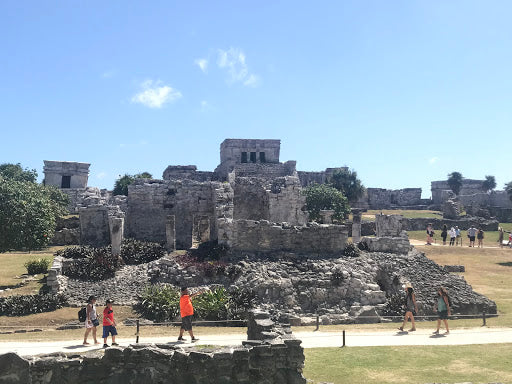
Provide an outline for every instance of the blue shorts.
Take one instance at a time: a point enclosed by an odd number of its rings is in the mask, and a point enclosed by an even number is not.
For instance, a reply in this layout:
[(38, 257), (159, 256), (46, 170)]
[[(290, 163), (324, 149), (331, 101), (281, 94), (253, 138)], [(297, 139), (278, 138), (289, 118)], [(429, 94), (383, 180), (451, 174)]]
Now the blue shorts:
[(109, 335), (110, 333), (112, 336), (116, 336), (117, 335), (117, 331), (115, 326), (111, 325), (105, 326), (104, 324), (103, 329), (103, 338), (107, 338)]

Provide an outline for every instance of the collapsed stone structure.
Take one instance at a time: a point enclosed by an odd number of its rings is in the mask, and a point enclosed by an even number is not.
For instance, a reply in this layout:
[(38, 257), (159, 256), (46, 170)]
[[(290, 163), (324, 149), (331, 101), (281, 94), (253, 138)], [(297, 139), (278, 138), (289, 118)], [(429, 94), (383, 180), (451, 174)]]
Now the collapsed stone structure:
[(166, 243), (168, 249), (188, 249), (200, 242), (217, 241), (235, 251), (254, 252), (268, 252), (284, 250), (303, 252), (334, 253), (344, 250), (349, 231), (343, 226), (330, 224), (314, 225), (308, 224), (308, 214), (305, 208), (305, 197), (302, 193), (303, 186), (314, 180), (325, 180), (335, 169), (329, 169), (324, 172), (297, 172), (295, 161), (279, 162), (280, 140), (249, 140), (227, 139), (220, 145), (220, 163), (213, 172), (198, 171), (194, 165), (180, 166), (170, 166), (165, 169), (162, 180), (138, 179), (128, 187), (128, 197), (116, 201), (116, 197), (106, 196), (102, 203), (97, 199), (79, 208), (80, 214), (81, 243), (96, 246), (107, 245), (109, 230), (107, 216), (124, 217), (124, 234), (135, 239)]
[[(457, 202), (463, 206), (469, 214), (477, 216), (482, 216), (486, 218), (495, 217), (501, 222), (512, 222), (512, 203), (506, 191), (502, 190), (488, 192), (483, 189), (484, 180), (463, 179), (461, 188), (457, 197)], [(448, 185), (447, 181), (431, 181), (432, 201), (432, 208), (441, 210), (446, 203), (453, 198), (453, 193)]]
[(25, 384), (104, 383), (124, 383), (128, 384), (151, 383), (190, 384), (198, 383), (211, 384), (223, 383), (244, 384), (305, 384), (306, 380), (302, 374), (305, 359), (301, 341), (294, 337), (288, 324), (280, 324), (273, 321), (268, 313), (253, 310), (250, 314), (248, 325), (248, 340), (239, 345), (220, 348), (205, 348), (183, 347), (171, 344), (133, 344), (125, 348), (117, 347), (80, 354), (74, 353), (57, 353), (49, 355), (33, 356), (23, 358), (14, 353), (0, 354), (0, 383)]

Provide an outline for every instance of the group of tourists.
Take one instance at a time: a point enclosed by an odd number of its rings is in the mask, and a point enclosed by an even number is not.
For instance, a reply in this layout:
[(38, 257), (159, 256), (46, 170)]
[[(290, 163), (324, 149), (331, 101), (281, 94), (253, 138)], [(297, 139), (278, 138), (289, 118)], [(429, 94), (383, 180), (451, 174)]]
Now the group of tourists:
[[(187, 330), (193, 343), (199, 339), (194, 336), (192, 328), (192, 319), (194, 311), (191, 299), (203, 292), (201, 291), (191, 295), (189, 293), (187, 287), (181, 287), (180, 312), (182, 322), (178, 339), (179, 343), (185, 341), (183, 334)], [(95, 296), (90, 296), (85, 307), (85, 331), (83, 343), (84, 347), (91, 344), (86, 340), (91, 332), (95, 345), (101, 344), (97, 340), (97, 328), (100, 324), (97, 312), (96, 305), (97, 300)], [(116, 341), (117, 332), (115, 319), (114, 321), (113, 300), (107, 299), (105, 307), (103, 311), (103, 316), (102, 320), (103, 330), (104, 348), (109, 347), (107, 340), (110, 334), (112, 337), (112, 346), (116, 346), (120, 345)]]
[[(443, 321), (446, 330), (443, 334), (449, 334), (448, 317), (451, 316), (450, 300), (447, 291), (444, 287), (440, 286), (437, 291), (437, 300), (434, 306), (434, 311), (437, 312), (438, 319), (437, 320), (437, 329), (432, 334), (439, 334), (440, 330), (441, 321)], [(407, 330), (410, 332), (416, 331), (414, 315), (415, 317), (418, 313), (418, 308), (413, 288), (410, 283), (406, 283), (404, 287), (406, 295), (404, 304), (405, 306), (405, 311), (404, 320), (402, 326), (397, 329), (403, 332), (409, 319), (411, 322), (411, 329)]]
[[(444, 224), (441, 232), (441, 237), (444, 245), (446, 245), (448, 236), (449, 238), (449, 246), (462, 246), (462, 238), (461, 231), (458, 226), (453, 226), (448, 230), (447, 224)], [(467, 236), (469, 240), (469, 247), (474, 247), (483, 248), (483, 242), (485, 237), (485, 233), (482, 228), (476, 228), (473, 224), (467, 231)], [(505, 231), (502, 227), (498, 227), (498, 239), (499, 247), (502, 248), (505, 246), (512, 248), (512, 232), (508, 232), (508, 241), (505, 245)], [(429, 223), (426, 228), (427, 238), (426, 245), (432, 245), (434, 242), (434, 234), (435, 234), (432, 223)]]

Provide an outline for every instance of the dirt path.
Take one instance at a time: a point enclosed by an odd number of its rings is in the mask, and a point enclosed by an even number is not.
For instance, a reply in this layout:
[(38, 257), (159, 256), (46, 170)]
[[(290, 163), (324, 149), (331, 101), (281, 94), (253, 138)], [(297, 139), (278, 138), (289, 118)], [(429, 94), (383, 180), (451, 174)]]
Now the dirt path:
[[(481, 328), (454, 330), (448, 335), (433, 335), (430, 330), (419, 330), (411, 333), (395, 331), (369, 332), (347, 332), (345, 336), (346, 346), (359, 347), (369, 346), (454, 345), (504, 343), (512, 343), (512, 328)], [(97, 346), (84, 346), (73, 340), (71, 341), (49, 342), (6, 342), (0, 343), (0, 353), (15, 352), (21, 355), (29, 355), (46, 354), (56, 352), (66, 352), (79, 353), (95, 349), (101, 348), (101, 344)], [(302, 345), (306, 348), (341, 347), (343, 342), (342, 332), (295, 332), (295, 336), (303, 341)], [(237, 345), (247, 338), (244, 334), (235, 335), (199, 335), (200, 339), (195, 345)], [(165, 337), (141, 338), (139, 343), (165, 343), (186, 346), (193, 345), (189, 343), (177, 343), (175, 338)], [(121, 346), (127, 346), (135, 342), (134, 338), (124, 338), (120, 337), (118, 341)]]

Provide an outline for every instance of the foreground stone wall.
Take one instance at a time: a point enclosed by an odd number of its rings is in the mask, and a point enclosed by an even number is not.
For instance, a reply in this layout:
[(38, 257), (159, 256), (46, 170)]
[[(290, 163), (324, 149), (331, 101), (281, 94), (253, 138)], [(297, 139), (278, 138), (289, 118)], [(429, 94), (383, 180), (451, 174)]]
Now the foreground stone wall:
[(228, 246), (234, 251), (263, 252), (288, 250), (298, 252), (317, 254), (326, 254), (339, 253), (345, 248), (348, 237), (347, 229), (343, 226), (339, 225), (322, 225), (314, 223), (308, 223), (308, 225), (300, 227), (283, 224), (277, 224), (264, 220), (259, 221), (249, 220), (232, 220), (230, 223), (231, 231), (225, 234), (225, 238), (219, 239), (219, 242)]
[(220, 383), (261, 384), (305, 384), (307, 380), (301, 375), (304, 364), (304, 355), (300, 340), (294, 338), (289, 327), (276, 325), (265, 312), (252, 312), (248, 328), (248, 334), (256, 339), (245, 341), (242, 345), (218, 349), (206, 348), (184, 348), (167, 344), (134, 344), (126, 348), (114, 347), (82, 355), (61, 353), (23, 358), (13, 353), (0, 355), (0, 383), (21, 384), (83, 384), (87, 383), (108, 384), (118, 383), (129, 384), (154, 383), (185, 384), (216, 384)]

